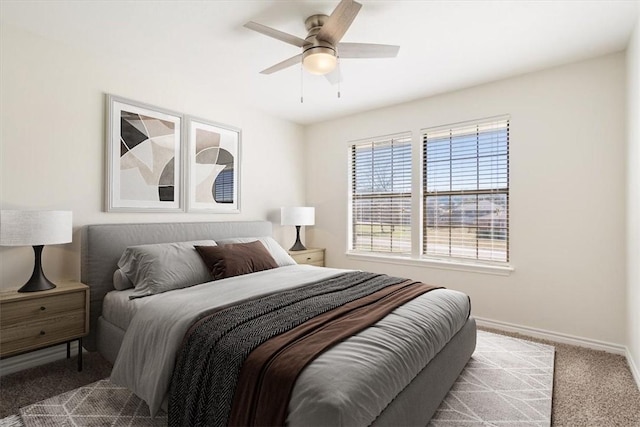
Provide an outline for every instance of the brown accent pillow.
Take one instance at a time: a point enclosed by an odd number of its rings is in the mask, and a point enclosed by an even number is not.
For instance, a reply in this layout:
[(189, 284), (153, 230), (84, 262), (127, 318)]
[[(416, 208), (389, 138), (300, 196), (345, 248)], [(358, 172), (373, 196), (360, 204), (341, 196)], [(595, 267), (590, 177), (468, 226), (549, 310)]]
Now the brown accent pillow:
[(279, 267), (263, 244), (259, 240), (254, 242), (246, 243), (227, 244), (223, 246), (194, 246), (206, 265), (210, 273), (214, 280), (246, 274)]

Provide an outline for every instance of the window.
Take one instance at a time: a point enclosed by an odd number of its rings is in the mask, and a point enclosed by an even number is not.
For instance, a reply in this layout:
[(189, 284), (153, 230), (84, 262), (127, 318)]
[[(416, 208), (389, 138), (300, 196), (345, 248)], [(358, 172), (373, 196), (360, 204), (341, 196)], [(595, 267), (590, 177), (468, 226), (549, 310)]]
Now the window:
[(487, 121), (473, 122), (423, 130), (423, 239), (422, 252), (424, 256), (463, 258), (486, 261), (509, 262), (509, 121), (507, 116)]
[(376, 252), (402, 254), (411, 254), (411, 169), (412, 157), (410, 132), (399, 135), (354, 143), (351, 147), (351, 223), (352, 233), (351, 250), (357, 252)]

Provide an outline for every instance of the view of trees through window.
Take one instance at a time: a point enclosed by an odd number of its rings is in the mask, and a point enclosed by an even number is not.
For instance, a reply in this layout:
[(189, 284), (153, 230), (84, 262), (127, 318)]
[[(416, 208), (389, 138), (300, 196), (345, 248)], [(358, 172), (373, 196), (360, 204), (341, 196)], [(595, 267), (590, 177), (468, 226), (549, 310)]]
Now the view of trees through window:
[(377, 252), (411, 253), (411, 134), (406, 134), (391, 138), (352, 145), (352, 209), (353, 249), (362, 251)]
[(423, 135), (423, 196), (424, 221), (423, 244), (423, 255), (459, 257), (493, 261), (508, 261), (508, 148), (509, 132), (507, 119), (485, 123), (467, 124), (449, 128), (425, 131)]
[[(507, 117), (494, 120), (463, 124), (452, 127), (429, 129), (423, 132), (422, 166), (422, 255), (428, 257), (451, 257), (503, 262), (508, 262), (509, 224), (509, 123)], [(411, 255), (412, 241), (419, 233), (411, 230), (412, 182), (412, 164), (411, 133), (406, 133), (371, 141), (354, 143), (351, 147), (351, 172), (352, 234), (351, 251)]]

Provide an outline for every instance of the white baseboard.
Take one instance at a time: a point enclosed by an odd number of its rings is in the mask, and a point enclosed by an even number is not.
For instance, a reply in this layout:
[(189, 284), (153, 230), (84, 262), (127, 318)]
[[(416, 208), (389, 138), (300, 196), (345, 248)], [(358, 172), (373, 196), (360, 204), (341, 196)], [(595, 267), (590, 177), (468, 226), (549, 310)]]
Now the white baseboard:
[(551, 341), (579, 346), (608, 352), (621, 355), (626, 355), (627, 351), (626, 347), (621, 345), (580, 337), (540, 329), (498, 321), (488, 319), (474, 316), (479, 326), (497, 329), (509, 332), (513, 332), (537, 338), (550, 340)]
[(622, 345), (581, 337), (535, 328), (499, 321), (474, 316), (477, 322), (478, 326), (516, 333), (536, 338), (598, 350), (604, 351), (620, 355), (625, 356), (633, 377), (640, 390), (640, 372), (634, 361), (628, 348)]
[[(0, 361), (0, 377), (26, 369), (66, 358), (66, 344), (59, 345), (35, 351), (21, 355), (14, 356)], [(78, 341), (71, 342), (71, 355), (77, 355)]]
[(639, 390), (640, 390), (640, 370), (636, 364), (635, 363), (629, 350), (627, 348), (626, 355), (626, 356), (630, 369), (635, 380)]

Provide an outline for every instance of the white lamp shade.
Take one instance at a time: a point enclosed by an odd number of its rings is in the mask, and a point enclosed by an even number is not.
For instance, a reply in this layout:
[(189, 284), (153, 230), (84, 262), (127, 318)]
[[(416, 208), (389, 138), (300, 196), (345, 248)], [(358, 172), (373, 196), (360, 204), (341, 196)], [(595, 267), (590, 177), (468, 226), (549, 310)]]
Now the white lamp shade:
[(315, 207), (281, 207), (281, 225), (292, 225), (296, 226), (311, 225), (315, 224)]
[(0, 245), (5, 246), (31, 246), (70, 243), (72, 240), (72, 211), (40, 211), (0, 210)]

